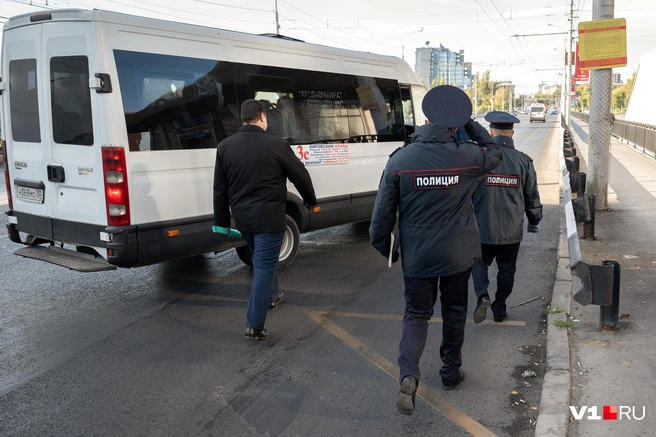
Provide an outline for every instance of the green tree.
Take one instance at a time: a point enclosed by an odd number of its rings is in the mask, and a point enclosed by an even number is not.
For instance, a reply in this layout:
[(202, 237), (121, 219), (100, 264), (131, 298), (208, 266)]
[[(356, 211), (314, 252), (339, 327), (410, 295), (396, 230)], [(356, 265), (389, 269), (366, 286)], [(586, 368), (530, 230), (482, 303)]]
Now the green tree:
[(576, 90), (576, 93), (578, 97), (579, 107), (582, 110), (588, 110), (590, 103), (590, 84), (585, 84), (583, 85), (579, 85)]
[[(475, 75), (473, 79), (472, 88), (465, 90), (474, 105), (475, 95), (474, 89), (476, 86), (478, 102), (478, 108), (473, 108), (474, 113), (483, 113), (491, 109), (490, 103), (492, 87), (496, 87), (497, 82), (495, 82), (490, 80), (490, 70), (486, 70), (484, 73)], [(498, 103), (495, 99), (495, 106), (500, 104), (501, 101), (499, 97)]]
[(444, 85), (445, 83), (445, 79), (443, 78), (436, 78), (431, 82), (430, 87), (431, 89), (437, 86)]
[(623, 85), (612, 90), (611, 99), (611, 108), (612, 112), (625, 113), (628, 101), (628, 93), (627, 86)]

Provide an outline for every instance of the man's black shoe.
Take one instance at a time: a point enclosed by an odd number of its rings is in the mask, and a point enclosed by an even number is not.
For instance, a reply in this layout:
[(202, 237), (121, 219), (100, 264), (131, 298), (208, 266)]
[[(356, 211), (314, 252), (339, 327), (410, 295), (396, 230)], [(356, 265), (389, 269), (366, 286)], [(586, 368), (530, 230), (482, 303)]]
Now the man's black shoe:
[(246, 329), (245, 336), (247, 339), (254, 340), (261, 340), (265, 339), (269, 335), (267, 330), (265, 329), (261, 330), (257, 330), (247, 327)]
[(282, 301), (283, 297), (283, 293), (281, 292), (274, 301), (270, 302), (269, 305), (269, 309), (275, 310), (278, 306), (281, 301)]
[(456, 381), (454, 382), (446, 382), (442, 379), (442, 385), (444, 390), (452, 390), (456, 388), (465, 378), (465, 374), (463, 370), (459, 369), (458, 373), (458, 377)]
[(480, 323), (486, 319), (487, 314), (487, 310), (490, 306), (491, 302), (489, 296), (483, 294), (478, 300), (477, 305), (474, 312), (473, 319), (475, 323)]
[(397, 397), (396, 406), (399, 413), (406, 415), (410, 415), (413, 413), (415, 406), (415, 400), (418, 383), (417, 379), (412, 376), (405, 376), (401, 382), (399, 391)]
[(507, 315), (508, 314), (498, 315), (495, 314), (494, 317), (494, 322), (502, 322), (506, 319)]

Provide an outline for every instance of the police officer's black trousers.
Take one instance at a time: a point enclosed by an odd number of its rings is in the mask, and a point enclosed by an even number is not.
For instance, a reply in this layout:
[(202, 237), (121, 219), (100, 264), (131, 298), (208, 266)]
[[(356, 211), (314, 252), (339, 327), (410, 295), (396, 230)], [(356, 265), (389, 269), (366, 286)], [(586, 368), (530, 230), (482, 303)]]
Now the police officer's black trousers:
[(421, 374), (419, 367), (419, 362), (427, 341), (428, 322), (433, 314), (439, 288), (443, 323), (442, 328), (442, 343), (440, 349), (440, 354), (443, 364), (440, 372), (443, 382), (450, 384), (455, 382), (458, 378), (458, 371), (462, 365), (461, 350), (464, 340), (465, 323), (467, 312), (467, 305), (468, 285), (471, 269), (463, 272), (449, 276), (430, 278), (416, 278), (404, 277), (406, 306), (402, 327), (398, 361), (400, 369), (400, 381), (406, 376), (414, 376), (419, 382)]
[(498, 267), (497, 282), (497, 290), (495, 295), (495, 299), (491, 306), (493, 313), (498, 316), (502, 316), (506, 315), (506, 308), (505, 301), (511, 293), (513, 289), (517, 258), (520, 246), (520, 242), (515, 244), (498, 245), (481, 244), (482, 252), (482, 261), (475, 263), (472, 269), (472, 276), (476, 295), (478, 299), (483, 295), (489, 294), (488, 291), (489, 280), (488, 275), (488, 268), (496, 258), (496, 262)]

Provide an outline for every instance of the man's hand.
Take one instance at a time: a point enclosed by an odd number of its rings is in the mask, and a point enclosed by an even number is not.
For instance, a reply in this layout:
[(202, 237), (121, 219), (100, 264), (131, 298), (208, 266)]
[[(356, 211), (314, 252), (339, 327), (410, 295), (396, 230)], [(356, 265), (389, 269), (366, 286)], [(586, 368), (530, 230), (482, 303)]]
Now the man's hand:
[(494, 143), (494, 141), (487, 130), (476, 121), (471, 118), (464, 126), (465, 131), (470, 139), (482, 145), (490, 143)]
[(230, 231), (230, 228), (224, 228), (214, 225), (212, 227), (212, 231), (217, 234), (224, 237), (228, 235)]
[(539, 227), (540, 226), (536, 225), (528, 224), (527, 229), (528, 232), (531, 233), (538, 233)]
[(470, 131), (472, 133), (473, 133), (475, 128), (474, 127), (474, 120), (472, 119), (470, 119), (464, 126), (465, 131), (471, 139)]

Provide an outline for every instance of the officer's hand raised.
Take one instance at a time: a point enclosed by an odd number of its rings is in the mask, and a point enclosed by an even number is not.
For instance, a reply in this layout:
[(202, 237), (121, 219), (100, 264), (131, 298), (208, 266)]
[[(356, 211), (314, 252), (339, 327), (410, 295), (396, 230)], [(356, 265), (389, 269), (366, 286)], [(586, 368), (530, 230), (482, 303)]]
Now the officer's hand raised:
[(528, 232), (531, 233), (537, 233), (539, 229), (539, 226), (537, 225), (528, 224), (527, 229)]

